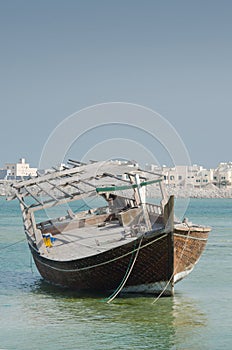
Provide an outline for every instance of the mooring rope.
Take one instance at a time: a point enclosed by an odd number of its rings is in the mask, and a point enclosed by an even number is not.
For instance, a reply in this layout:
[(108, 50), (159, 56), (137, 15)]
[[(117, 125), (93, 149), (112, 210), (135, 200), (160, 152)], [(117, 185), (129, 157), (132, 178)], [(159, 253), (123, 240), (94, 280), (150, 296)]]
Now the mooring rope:
[[(177, 269), (179, 265), (179, 262), (172, 274), (170, 278), (167, 282), (165, 286), (158, 296), (153, 300), (152, 305), (156, 303), (166, 290), (167, 288), (174, 276), (175, 272)], [(189, 228), (187, 235), (183, 237), (187, 237), (186, 238), (184, 246), (182, 250), (181, 256), (179, 260), (180, 261), (183, 255), (183, 251), (184, 252), (187, 241), (187, 240), (189, 237), (189, 235), (191, 231), (191, 229), (188, 224), (186, 224)], [(173, 234), (174, 236), (174, 233)]]
[(0, 248), (0, 250), (3, 250), (13, 246), (22, 242), (25, 241), (25, 238), (22, 239), (16, 242), (10, 244), (6, 246)]
[(125, 285), (133, 269), (135, 263), (137, 259), (141, 245), (143, 238), (143, 236), (142, 236), (139, 243), (138, 248), (134, 249), (133, 252), (134, 253), (136, 250), (136, 253), (133, 260), (133, 256), (134, 254), (132, 254), (127, 270), (121, 282), (114, 292), (107, 298), (102, 301), (106, 301), (108, 304), (114, 300), (121, 291)]

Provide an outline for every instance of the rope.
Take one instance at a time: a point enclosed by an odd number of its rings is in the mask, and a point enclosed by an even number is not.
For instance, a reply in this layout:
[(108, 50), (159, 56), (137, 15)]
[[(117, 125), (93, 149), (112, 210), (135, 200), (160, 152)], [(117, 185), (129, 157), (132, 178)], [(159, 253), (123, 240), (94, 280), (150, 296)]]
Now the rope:
[[(143, 236), (142, 236), (139, 243), (138, 248), (135, 250), (134, 250), (129, 263), (128, 266), (127, 270), (121, 282), (117, 288), (112, 294), (111, 296), (110, 296), (106, 299), (108, 304), (112, 302), (117, 296), (121, 291), (125, 285), (131, 273), (138, 256), (138, 255), (141, 245), (143, 238)], [(133, 260), (133, 256), (135, 251), (136, 251), (136, 253)]]
[[(152, 305), (156, 303), (166, 290), (168, 286), (173, 278), (176, 270), (178, 268), (179, 264), (176, 267), (176, 268), (173, 272), (170, 278), (163, 289), (161, 293), (160, 291), (160, 294), (156, 297), (152, 303)], [(185, 235), (186, 239), (184, 246), (182, 250), (182, 252), (181, 256), (179, 260), (180, 261), (183, 255), (183, 251), (184, 252), (187, 241), (188, 238), (189, 240), (189, 235), (191, 231), (191, 228), (187, 225), (189, 228), (187, 236), (186, 237)]]
[[(0, 250), (3, 250), (11, 247), (25, 241), (25, 238), (22, 239), (18, 241), (8, 245), (4, 247), (0, 248)], [(32, 256), (30, 253), (30, 260), (29, 265), (32, 273), (33, 275), (33, 269), (32, 260)], [(4, 258), (2, 257), (0, 256), (0, 258)]]
[[(85, 267), (81, 268), (71, 269), (67, 269), (55, 267), (45, 263), (46, 262), (40, 261), (40, 265), (41, 264), (50, 268), (51, 269), (63, 272), (74, 272), (78, 271), (79, 272), (84, 270), (88, 270), (94, 268), (111, 263), (112, 262), (119, 260), (127, 256), (134, 252), (133, 251), (124, 254), (120, 256), (104, 262), (90, 266)], [(152, 244), (157, 241), (162, 239), (168, 235), (166, 233), (161, 236), (155, 239), (148, 243), (144, 244), (141, 248), (142, 249)], [(38, 253), (38, 251), (32, 246), (30, 247), (33, 249)], [(134, 250), (136, 251), (139, 249), (137, 248)], [(60, 261), (58, 260), (57, 260), (58, 262)]]
[(0, 248), (0, 250), (3, 250), (13, 246), (26, 240), (25, 239), (25, 238), (22, 239), (14, 243), (8, 245)]

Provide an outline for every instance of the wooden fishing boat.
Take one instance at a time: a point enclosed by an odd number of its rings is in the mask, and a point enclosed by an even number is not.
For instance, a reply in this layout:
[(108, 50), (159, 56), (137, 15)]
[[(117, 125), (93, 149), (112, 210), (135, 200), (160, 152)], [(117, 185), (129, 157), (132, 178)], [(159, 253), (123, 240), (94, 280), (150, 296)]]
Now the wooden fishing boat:
[[(149, 293), (167, 295), (174, 295), (174, 284), (189, 274), (197, 263), (205, 247), (210, 228), (176, 221), (174, 217), (174, 196), (166, 197), (161, 175), (144, 171), (134, 164), (116, 161), (94, 162), (87, 164), (71, 161), (72, 166), (67, 167), (62, 170), (55, 170), (42, 176), (13, 184), (12, 189), (14, 193), (10, 199), (18, 198), (20, 204), (27, 241), (36, 265), (42, 277), (47, 281), (56, 285), (80, 291), (102, 292), (113, 293), (111, 300), (120, 292), (133, 293)], [(50, 209), (60, 207), (65, 208), (65, 214), (53, 219), (49, 216), (44, 220), (38, 219), (38, 212), (42, 211), (47, 216)], [(163, 198), (158, 206), (149, 199), (149, 190), (151, 186), (159, 186)], [(90, 208), (91, 201), (96, 203), (96, 198), (105, 203)]]

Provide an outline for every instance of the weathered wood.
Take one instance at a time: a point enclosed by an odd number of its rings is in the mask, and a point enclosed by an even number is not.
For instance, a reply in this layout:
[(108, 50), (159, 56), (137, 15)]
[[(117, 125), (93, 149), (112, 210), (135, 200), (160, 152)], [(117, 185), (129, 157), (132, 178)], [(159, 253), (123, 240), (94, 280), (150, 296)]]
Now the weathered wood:
[(29, 207), (23, 200), (21, 195), (17, 192), (15, 192), (15, 195), (21, 204), (22, 204), (23, 208), (28, 208)]
[(149, 216), (147, 210), (145, 202), (145, 198), (143, 198), (143, 196), (141, 192), (141, 187), (142, 183), (140, 183), (140, 179), (138, 175), (139, 174), (135, 174), (135, 180), (137, 187), (135, 190), (137, 193), (141, 207), (142, 207), (143, 213), (144, 218), (147, 230), (150, 231), (151, 231), (152, 228)]
[(42, 234), (40, 230), (36, 229), (35, 232), (35, 239), (37, 247), (39, 252), (43, 255), (47, 253), (46, 247), (44, 242)]
[(29, 195), (33, 198), (34, 198), (36, 202), (37, 202), (41, 205), (43, 205), (43, 203), (39, 200), (38, 196), (34, 195), (30, 189), (26, 186), (24, 188)]
[(168, 232), (173, 232), (174, 224), (174, 197), (175, 196), (171, 195), (167, 203), (164, 207), (164, 224)]
[(35, 185), (39, 183), (44, 182), (47, 180), (51, 180), (56, 178), (60, 175), (62, 177), (69, 175), (75, 174), (81, 174), (81, 170), (76, 168), (71, 168), (73, 169), (69, 169), (57, 172), (48, 173), (44, 175), (28, 180), (23, 181), (19, 183), (14, 184), (14, 186), (12, 187), (19, 188), (30, 185)]
[[(80, 176), (80, 180), (84, 180), (85, 177), (86, 181), (89, 178), (98, 171), (99, 172), (95, 175), (103, 175), (103, 173), (111, 172), (113, 172), (109, 170), (113, 170), (117, 173), (127, 173), (128, 169), (132, 169), (129, 171), (131, 172), (138, 169), (134, 169), (125, 165), (118, 165), (112, 162), (98, 162), (97, 164), (95, 163), (87, 165), (82, 165), (81, 167), (62, 170), (60, 171), (55, 171), (51, 173), (46, 174), (42, 176), (28, 180), (23, 181), (19, 183), (14, 184), (14, 188), (19, 188), (25, 186), (29, 186), (49, 180), (55, 179), (58, 177), (65, 178), (69, 176), (70, 175), (75, 176), (73, 175)], [(141, 175), (142, 177), (142, 172)]]
[(66, 203), (69, 202), (75, 201), (81, 199), (90, 197), (94, 193), (91, 191), (92, 192), (80, 194), (74, 195), (73, 194), (73, 198), (68, 198), (70, 199), (65, 198), (53, 200), (47, 201), (44, 202), (42, 206), (40, 205), (32, 205), (29, 209), (28, 207), (28, 212), (33, 212), (38, 211), (43, 209), (47, 209), (52, 207), (58, 204), (61, 205)]
[(74, 164), (78, 164), (80, 166), (88, 164), (77, 160), (68, 159), (68, 162), (70, 162)]
[(57, 184), (50, 182), (52, 181), (47, 180), (46, 182), (52, 186), (52, 189), (50, 190), (56, 189), (66, 195), (67, 197), (71, 197), (72, 199), (73, 195), (69, 193), (60, 187), (62, 185), (58, 184), (60, 185), (55, 185)]
[(141, 208), (132, 208), (134, 209), (129, 209), (125, 211), (123, 211), (117, 214), (118, 220), (119, 218), (119, 223), (123, 226), (128, 226), (137, 225), (141, 219), (142, 217), (143, 212)]
[(102, 223), (107, 223), (105, 222), (110, 221), (111, 215), (112, 214), (104, 214), (100, 215), (93, 215), (88, 217), (78, 218), (72, 218), (74, 219), (68, 221), (62, 222), (53, 221), (50, 225), (45, 225), (47, 226), (42, 229), (41, 227), (42, 232), (45, 233), (50, 233), (54, 234), (65, 233), (71, 230), (76, 230), (81, 228), (83, 229), (87, 227), (87, 228), (86, 232), (91, 226), (95, 226)]
[(131, 183), (130, 180), (128, 180), (120, 178), (119, 177), (109, 173), (103, 173), (103, 176), (107, 176), (118, 180), (123, 181), (121, 182)]
[(47, 193), (46, 194), (50, 197), (56, 202), (58, 202), (58, 198), (51, 194), (49, 191), (44, 188), (39, 184), (37, 184), (38, 188), (42, 191), (41, 192)]

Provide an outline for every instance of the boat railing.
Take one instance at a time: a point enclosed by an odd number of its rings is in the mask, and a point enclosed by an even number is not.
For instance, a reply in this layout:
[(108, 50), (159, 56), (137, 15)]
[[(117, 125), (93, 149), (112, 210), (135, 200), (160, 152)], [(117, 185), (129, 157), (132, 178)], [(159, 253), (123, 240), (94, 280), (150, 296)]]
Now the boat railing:
[(162, 210), (161, 206), (155, 204), (147, 203), (146, 204), (146, 208), (149, 214), (153, 214), (160, 215), (162, 214)]
[(88, 210), (73, 212), (71, 209), (67, 210), (68, 214), (63, 216), (60, 216), (55, 218), (51, 218), (47, 220), (37, 223), (37, 228), (40, 228), (45, 229), (51, 226), (53, 226), (62, 223), (66, 221), (77, 221), (89, 216), (96, 215), (108, 214), (109, 212), (109, 207), (107, 206), (102, 206), (104, 207), (94, 208), (89, 208)]

